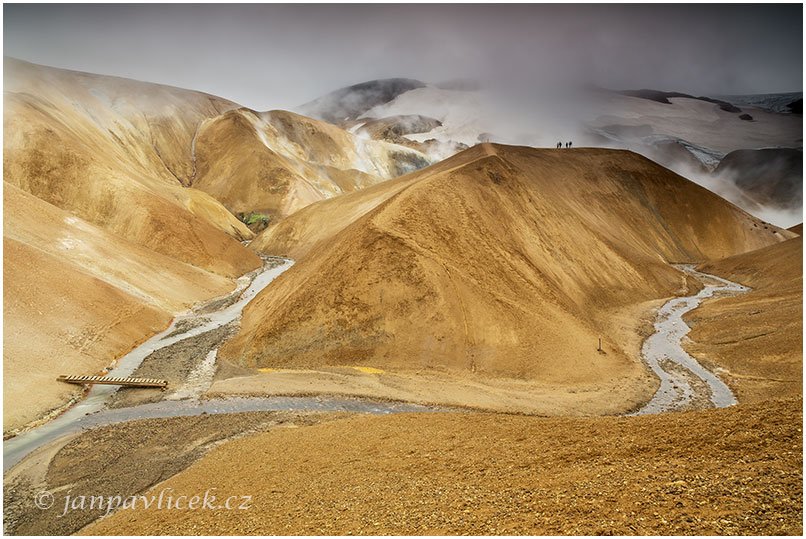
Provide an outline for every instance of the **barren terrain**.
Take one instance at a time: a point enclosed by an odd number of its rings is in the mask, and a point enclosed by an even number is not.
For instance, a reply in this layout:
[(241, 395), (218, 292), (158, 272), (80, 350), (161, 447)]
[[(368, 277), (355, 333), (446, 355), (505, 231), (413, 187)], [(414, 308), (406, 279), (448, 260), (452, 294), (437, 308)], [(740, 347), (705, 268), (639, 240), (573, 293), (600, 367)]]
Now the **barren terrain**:
[[(792, 534), (803, 533), (802, 348), (802, 224), (786, 230), (762, 221), (693, 182), (634, 152), (601, 148), (545, 149), (482, 143), (458, 153), (432, 135), (477, 137), (475, 120), (463, 112), (476, 105), (473, 89), (436, 88), (404, 78), (357, 85), (308, 104), (308, 111), (338, 125), (284, 111), (259, 112), (202, 92), (40, 66), (8, 58), (4, 67), (4, 435), (4, 533), (13, 534), (167, 535), (384, 534)], [(605, 139), (615, 133), (690, 159), (708, 143), (708, 157), (745, 145), (800, 144), (802, 118), (755, 111), (752, 123), (701, 99), (675, 98), (669, 104), (619, 95), (591, 126)], [(165, 509), (144, 504), (109, 514), (98, 508), (62, 512), (65, 496), (158, 496), (167, 490), (178, 496), (250, 497), (249, 508)], [(58, 374), (96, 374), (114, 367), (113, 375), (167, 379), (168, 390), (98, 386), (90, 390), (55, 381)], [(58, 502), (43, 511), (35, 503), (46, 489)]]
[(220, 496), (252, 494), (253, 508), (245, 511), (122, 510), (84, 530), (89, 534), (349, 534), (372, 535), (397, 534), (727, 534), (802, 534), (802, 411), (800, 399), (744, 405), (720, 410), (625, 418), (530, 418), (491, 414), (403, 414), (394, 416), (350, 418), (304, 428), (277, 430), (227, 443), (175, 477), (151, 489), (153, 494), (168, 486), (178, 493), (197, 493), (215, 485)]
[[(688, 292), (694, 285), (669, 262), (700, 262), (776, 243), (795, 234), (766, 225), (696, 185), (630, 152), (589, 149), (558, 151), (481, 144), (444, 162), (372, 188), (315, 204), (261, 233), (254, 246), (267, 253), (299, 255), (296, 265), (245, 309), (241, 331), (221, 349), (220, 357), (240, 367), (316, 371), (324, 367), (359, 366), (385, 370), (391, 374), (345, 380), (360, 392), (411, 395), (404, 373), (433, 370), (475, 380), (511, 379), (553, 387), (558, 394), (545, 397), (589, 401), (582, 409), (630, 410), (639, 396), (656, 387), (628, 343), (644, 313), (634, 312), (633, 325), (624, 331), (614, 326), (614, 315), (634, 306)], [(327, 375), (271, 373), (216, 387), (253, 392), (303, 391), (306, 385), (316, 389)], [(622, 387), (617, 398), (603, 388)], [(401, 384), (399, 392), (377, 387)], [(333, 388), (333, 377), (320, 387)], [(597, 351), (600, 336), (604, 353)], [(467, 393), (460, 382), (457, 393)]]

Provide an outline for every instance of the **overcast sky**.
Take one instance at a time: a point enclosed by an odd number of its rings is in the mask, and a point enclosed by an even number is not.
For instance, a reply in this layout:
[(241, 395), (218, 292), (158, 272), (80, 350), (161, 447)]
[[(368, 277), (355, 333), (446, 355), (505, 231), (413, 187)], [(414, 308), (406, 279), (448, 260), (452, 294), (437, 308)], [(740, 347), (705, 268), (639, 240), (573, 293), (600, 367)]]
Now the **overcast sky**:
[(802, 90), (802, 5), (599, 5), (347, 5), (5, 5), (4, 10), (4, 54), (46, 65), (126, 77), (210, 92), (255, 109), (291, 108), (337, 88), (375, 78), (412, 77), (431, 83), (464, 76), (527, 90), (548, 81), (590, 82), (613, 88), (649, 88), (707, 94), (789, 92)]

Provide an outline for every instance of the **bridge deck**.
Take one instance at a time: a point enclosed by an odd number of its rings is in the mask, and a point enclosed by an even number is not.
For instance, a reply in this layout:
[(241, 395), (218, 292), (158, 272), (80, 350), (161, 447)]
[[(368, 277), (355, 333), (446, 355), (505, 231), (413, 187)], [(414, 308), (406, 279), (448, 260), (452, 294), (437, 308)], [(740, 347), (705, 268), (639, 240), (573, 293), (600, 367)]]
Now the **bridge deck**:
[(167, 380), (144, 378), (112, 377), (98, 376), (61, 375), (56, 380), (76, 384), (99, 384), (118, 385), (132, 387), (158, 387), (163, 389), (167, 388), (168, 383)]

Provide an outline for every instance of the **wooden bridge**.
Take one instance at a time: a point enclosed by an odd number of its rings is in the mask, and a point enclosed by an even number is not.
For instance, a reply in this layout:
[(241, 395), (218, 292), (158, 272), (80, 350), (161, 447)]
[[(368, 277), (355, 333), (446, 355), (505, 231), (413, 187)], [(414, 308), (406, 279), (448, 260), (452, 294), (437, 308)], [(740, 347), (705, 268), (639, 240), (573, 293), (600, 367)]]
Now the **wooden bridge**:
[(131, 387), (157, 387), (165, 390), (168, 385), (168, 381), (159, 379), (135, 378), (119, 377), (91, 376), (66, 375), (61, 375), (56, 380), (76, 384), (98, 384), (117, 385)]

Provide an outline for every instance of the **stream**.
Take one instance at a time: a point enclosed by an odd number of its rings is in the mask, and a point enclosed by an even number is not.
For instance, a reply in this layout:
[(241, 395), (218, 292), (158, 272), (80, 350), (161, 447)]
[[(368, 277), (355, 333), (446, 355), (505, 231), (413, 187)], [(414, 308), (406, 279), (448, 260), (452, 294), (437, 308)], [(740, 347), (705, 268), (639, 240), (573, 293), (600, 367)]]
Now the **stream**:
[[(180, 341), (218, 328), (239, 318), (245, 305), (278, 276), (293, 265), (293, 260), (286, 260), (282, 265), (269, 268), (267, 264), (252, 278), (245, 276), (238, 279), (235, 291), (224, 297), (240, 294), (235, 302), (225, 308), (209, 313), (192, 312), (176, 316), (168, 328), (150, 338), (119, 359), (113, 369), (107, 375), (111, 377), (129, 377), (149, 355), (158, 350)], [(87, 422), (85, 417), (99, 412), (105, 408), (111, 396), (118, 390), (118, 386), (110, 385), (94, 385), (83, 399), (52, 420), (3, 442), (3, 460), (4, 472), (30, 452), (48, 442), (65, 434), (81, 430)], [(190, 326), (186, 331), (176, 330), (184, 326)]]
[[(695, 404), (695, 399), (707, 398), (714, 407), (726, 407), (737, 403), (733, 394), (726, 384), (716, 375), (705, 368), (685, 351), (682, 346), (682, 339), (692, 330), (682, 319), (684, 314), (698, 307), (704, 299), (712, 298), (715, 294), (726, 295), (736, 295), (748, 292), (749, 288), (716, 276), (696, 271), (694, 265), (676, 265), (677, 268), (699, 279), (705, 286), (697, 295), (671, 299), (659, 309), (654, 326), (656, 332), (646, 339), (642, 348), (642, 358), (658, 376), (661, 383), (653, 398), (633, 415), (655, 414), (676, 411)], [(703, 395), (702, 389), (698, 390), (697, 386), (707, 389), (708, 395)], [(708, 279), (716, 281), (721, 284), (708, 284)]]

